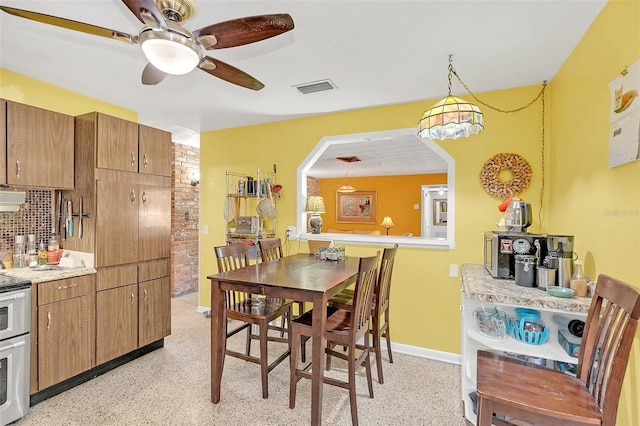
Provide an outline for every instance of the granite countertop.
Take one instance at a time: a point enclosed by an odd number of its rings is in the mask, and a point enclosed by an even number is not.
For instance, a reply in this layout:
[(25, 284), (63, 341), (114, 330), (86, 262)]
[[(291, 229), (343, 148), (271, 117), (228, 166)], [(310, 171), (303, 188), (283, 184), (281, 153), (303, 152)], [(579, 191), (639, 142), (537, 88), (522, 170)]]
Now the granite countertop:
[(0, 274), (18, 278), (30, 280), (34, 284), (45, 282), (58, 280), (97, 273), (96, 269), (92, 267), (66, 268), (59, 268), (47, 270), (35, 270), (27, 267), (25, 268), (17, 268), (0, 270)]
[(463, 264), (461, 268), (462, 272), (462, 281), (463, 291), (466, 297), (488, 302), (545, 309), (549, 309), (587, 313), (591, 302), (591, 297), (562, 298), (551, 296), (537, 288), (532, 288), (517, 286), (513, 280), (495, 279), (491, 276), (484, 266), (480, 264)]

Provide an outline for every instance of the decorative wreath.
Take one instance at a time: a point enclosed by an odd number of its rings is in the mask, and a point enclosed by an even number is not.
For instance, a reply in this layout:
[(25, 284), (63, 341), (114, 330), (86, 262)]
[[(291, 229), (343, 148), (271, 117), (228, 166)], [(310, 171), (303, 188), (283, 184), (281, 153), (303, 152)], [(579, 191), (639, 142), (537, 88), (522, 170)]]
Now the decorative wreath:
[[(509, 196), (516, 196), (522, 193), (529, 186), (532, 175), (532, 170), (527, 160), (517, 154), (511, 153), (499, 153), (488, 160), (483, 166), (480, 175), (480, 179), (484, 188), (490, 195), (502, 198)], [(500, 180), (500, 173), (505, 170), (510, 170), (513, 176), (512, 180), (506, 181)]]

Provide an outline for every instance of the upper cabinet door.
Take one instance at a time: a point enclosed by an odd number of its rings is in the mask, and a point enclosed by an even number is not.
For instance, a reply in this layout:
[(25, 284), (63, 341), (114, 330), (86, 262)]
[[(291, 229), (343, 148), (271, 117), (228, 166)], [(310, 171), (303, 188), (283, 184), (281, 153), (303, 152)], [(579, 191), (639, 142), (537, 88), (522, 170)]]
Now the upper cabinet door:
[(0, 99), (0, 184), (6, 184), (6, 119), (6, 101)]
[(97, 140), (96, 167), (101, 168), (134, 172), (138, 172), (139, 162), (138, 139), (138, 124), (133, 122), (110, 116), (104, 114), (98, 113), (97, 118), (98, 123), (96, 127), (97, 131)]
[(171, 176), (171, 133), (158, 129), (139, 124), (139, 153), (140, 157), (139, 164), (139, 173), (166, 176)]
[(143, 261), (170, 257), (171, 253), (171, 187), (146, 186), (140, 186), (140, 194), (138, 224), (138, 260)]
[(71, 116), (30, 106), (7, 101), (6, 110), (7, 184), (17, 186), (69, 189), (74, 189), (74, 118)]
[(96, 267), (102, 267), (136, 262), (138, 258), (138, 207), (140, 196), (137, 185), (120, 182), (97, 181), (96, 237), (95, 260)]

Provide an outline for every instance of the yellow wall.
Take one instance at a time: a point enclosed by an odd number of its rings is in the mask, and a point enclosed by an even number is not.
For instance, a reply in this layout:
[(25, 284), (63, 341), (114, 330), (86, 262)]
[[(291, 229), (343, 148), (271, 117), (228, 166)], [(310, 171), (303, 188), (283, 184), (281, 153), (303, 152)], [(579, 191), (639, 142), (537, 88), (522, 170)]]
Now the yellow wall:
[(423, 175), (387, 176), (373, 177), (353, 177), (348, 179), (349, 185), (353, 186), (359, 191), (376, 191), (377, 207), (377, 219), (375, 224), (357, 223), (336, 223), (336, 190), (346, 182), (344, 178), (331, 179), (325, 178), (319, 180), (319, 189), (318, 194), (324, 197), (326, 213), (322, 215), (323, 221), (323, 232), (330, 232), (329, 229), (350, 230), (376, 230), (386, 235), (386, 229), (380, 225), (385, 216), (390, 216), (395, 226), (389, 230), (389, 235), (402, 235), (409, 232), (420, 237), (421, 229), (421, 209), (416, 210), (413, 208), (414, 204), (421, 206), (421, 185), (446, 184), (447, 180), (446, 174), (425, 174)]
[[(640, 1), (610, 1), (553, 80), (551, 86), (552, 94), (550, 164), (549, 232), (563, 232), (575, 236), (575, 249), (585, 262), (585, 273), (592, 278), (601, 273), (607, 273), (640, 287), (640, 160), (609, 169), (608, 158), (610, 94), (608, 84), (617, 77), (619, 72), (640, 59)], [(640, 331), (636, 337), (619, 409), (618, 425), (640, 425)]]
[(0, 98), (66, 114), (74, 116), (94, 111), (98, 111), (110, 115), (137, 122), (137, 113), (133, 111), (64, 89), (46, 83), (0, 68)]
[[(456, 160), (456, 250), (400, 248), (394, 272), (392, 307), (394, 342), (453, 353), (460, 352), (460, 320), (459, 316), (460, 294), (459, 278), (449, 278), (449, 264), (482, 263), (483, 232), (494, 227), (500, 216), (497, 207), (501, 200), (487, 194), (480, 185), (479, 176), (483, 163), (496, 153), (515, 151), (527, 158), (537, 174), (540, 169), (541, 107), (539, 103), (520, 113), (505, 115), (489, 110), (485, 112), (486, 131), (467, 139), (447, 140), (438, 144)], [(252, 174), (258, 168), (270, 170), (273, 163), (277, 163), (277, 182), (283, 185), (282, 198), (277, 201), (277, 235), (283, 239), (286, 225), (296, 225), (296, 169), (323, 136), (407, 128), (415, 126), (422, 113), (437, 100), (418, 102), (332, 114), (246, 127), (207, 132), (201, 135), (201, 231), (208, 224), (208, 234), (201, 233), (201, 305), (209, 306), (210, 291), (206, 275), (217, 272), (212, 247), (225, 244), (225, 226), (222, 214), (225, 195), (225, 169)], [(483, 100), (493, 105), (508, 108), (524, 104), (536, 96), (541, 86), (532, 86), (482, 94)], [(537, 212), (541, 180), (538, 176), (523, 194)], [(346, 247), (349, 256), (370, 255), (377, 247), (355, 245)], [(298, 251), (298, 243), (290, 243), (290, 252)], [(422, 301), (418, 309), (406, 309), (415, 306), (416, 299)], [(540, 228), (536, 222), (532, 230)], [(356, 187), (355, 180), (348, 179)]]

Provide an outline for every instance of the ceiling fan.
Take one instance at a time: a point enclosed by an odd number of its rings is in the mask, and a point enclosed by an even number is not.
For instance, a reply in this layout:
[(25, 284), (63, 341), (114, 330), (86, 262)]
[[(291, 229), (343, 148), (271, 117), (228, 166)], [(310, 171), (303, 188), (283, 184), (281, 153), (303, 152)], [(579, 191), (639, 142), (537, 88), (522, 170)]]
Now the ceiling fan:
[(2, 11), (15, 16), (94, 35), (110, 38), (130, 44), (140, 44), (143, 52), (149, 62), (142, 72), (142, 84), (153, 85), (160, 83), (168, 75), (180, 75), (188, 73), (196, 67), (216, 77), (239, 86), (254, 90), (261, 90), (265, 85), (248, 74), (230, 65), (206, 55), (207, 50), (221, 49), (249, 44), (270, 38), (291, 30), (295, 27), (291, 16), (287, 14), (260, 15), (235, 19), (210, 25), (191, 32), (182, 27), (183, 22), (194, 15), (195, 7), (192, 0), (121, 0), (144, 25), (138, 35), (132, 35), (102, 27), (36, 12), (1, 6)]

